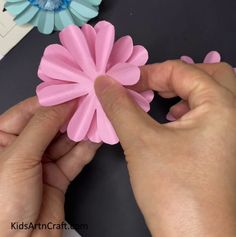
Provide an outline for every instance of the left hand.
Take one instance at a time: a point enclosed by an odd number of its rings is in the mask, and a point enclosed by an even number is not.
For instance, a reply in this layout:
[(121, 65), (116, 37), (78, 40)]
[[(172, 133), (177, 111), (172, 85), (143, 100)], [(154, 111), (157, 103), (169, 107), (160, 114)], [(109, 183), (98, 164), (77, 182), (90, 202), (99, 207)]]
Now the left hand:
[(11, 230), (11, 223), (16, 222), (28, 224), (29, 223), (38, 224), (36, 223), (46, 224), (49, 222), (59, 224), (64, 221), (64, 195), (70, 182), (79, 174), (85, 165), (91, 161), (100, 144), (95, 144), (88, 141), (81, 142), (77, 144), (71, 141), (64, 135), (58, 135), (58, 131), (68, 118), (72, 111), (74, 106), (73, 102), (50, 108), (41, 108), (35, 97), (22, 102), (0, 116), (0, 208), (1, 212), (0, 219), (0, 230), (1, 236), (61, 236), (62, 230), (44, 230), (32, 229), (20, 231), (18, 230)]

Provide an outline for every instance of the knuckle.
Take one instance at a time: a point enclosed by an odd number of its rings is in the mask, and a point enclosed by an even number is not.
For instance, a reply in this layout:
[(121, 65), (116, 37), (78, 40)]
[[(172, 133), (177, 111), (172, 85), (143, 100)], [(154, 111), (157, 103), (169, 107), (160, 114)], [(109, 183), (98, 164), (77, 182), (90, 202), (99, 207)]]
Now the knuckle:
[(219, 70), (224, 71), (232, 71), (233, 69), (231, 65), (225, 62), (222, 62), (218, 64), (218, 66)]
[(164, 64), (168, 72), (173, 72), (175, 68), (176, 69), (182, 69), (183, 67), (185, 68), (187, 64), (181, 60), (168, 60), (164, 62)]

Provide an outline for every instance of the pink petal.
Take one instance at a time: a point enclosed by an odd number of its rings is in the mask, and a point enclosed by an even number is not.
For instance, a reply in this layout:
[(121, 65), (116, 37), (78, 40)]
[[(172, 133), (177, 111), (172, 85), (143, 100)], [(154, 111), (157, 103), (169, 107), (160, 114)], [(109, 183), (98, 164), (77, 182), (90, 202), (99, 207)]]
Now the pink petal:
[(79, 65), (76, 64), (73, 57), (66, 48), (61, 45), (57, 44), (52, 44), (47, 47), (44, 52), (44, 56), (54, 57), (60, 59), (60, 61), (62, 61), (66, 64), (70, 65), (76, 68), (79, 68)]
[(83, 140), (86, 139), (87, 134), (89, 130), (95, 111), (95, 107), (94, 98), (93, 99), (90, 95), (84, 96), (86, 97), (81, 98), (77, 110), (70, 121), (67, 129), (69, 138), (74, 141), (78, 142)]
[(206, 55), (206, 56), (204, 60), (204, 63), (210, 64), (213, 63), (219, 63), (221, 60), (221, 55), (216, 51), (212, 51), (210, 52)]
[(94, 73), (95, 64), (90, 53), (90, 50), (86, 39), (83, 33), (80, 29), (80, 28), (74, 25), (71, 25), (67, 27), (59, 34), (60, 40), (62, 43), (71, 54), (77, 63), (89, 76), (92, 71)]
[(138, 66), (142, 66), (146, 64), (148, 60), (149, 56), (148, 57), (148, 52), (143, 46), (137, 45), (135, 46), (134, 46), (132, 55), (131, 56), (128, 61), (131, 64)]
[(121, 38), (117, 41), (116, 41), (112, 50), (109, 60), (109, 68), (113, 66), (118, 63), (124, 63), (130, 58), (133, 51), (133, 41), (131, 37), (130, 36), (126, 36)]
[(52, 79), (65, 81), (72, 82), (76, 82), (78, 83), (90, 85), (92, 83), (84, 73), (78, 69), (69, 64), (68, 64), (63, 60), (60, 58), (55, 57), (52, 55), (46, 55), (48, 56), (43, 56), (43, 57), (40, 64), (40, 71), (48, 77)]
[(40, 67), (39, 66), (38, 72), (38, 76), (42, 81), (47, 82), (51, 82), (55, 81), (55, 80), (45, 75)]
[(117, 64), (110, 69), (107, 73), (107, 75), (111, 77), (123, 85), (127, 86), (128, 85), (133, 85), (137, 83), (139, 81), (140, 77), (140, 70), (138, 67), (131, 64), (125, 63), (119, 63), (121, 64)]
[(97, 120), (98, 132), (101, 139), (104, 142), (111, 145), (117, 144), (119, 141), (119, 140), (114, 129), (111, 124), (101, 106), (100, 104), (97, 109)]
[(87, 136), (89, 140), (95, 143), (99, 143), (101, 142), (101, 138), (99, 137), (97, 125), (97, 116), (96, 111), (93, 117), (93, 119), (90, 126)]
[(154, 92), (152, 90), (148, 90), (148, 91), (141, 92), (140, 94), (150, 103), (153, 101), (154, 97)]
[(43, 82), (36, 87), (36, 94), (37, 94), (43, 89), (49, 86), (63, 84), (65, 83), (61, 81), (50, 80), (52, 81), (49, 81)]
[(58, 85), (53, 85), (42, 88), (44, 87), (42, 87), (37, 90), (37, 93), (40, 104), (44, 106), (52, 106), (67, 102), (74, 99), (82, 96), (88, 93), (88, 92), (87, 88), (80, 86), (82, 85), (76, 84), (60, 84)]
[(183, 56), (182, 55), (181, 60), (189, 64), (194, 64), (194, 62), (192, 58), (188, 56)]
[(88, 46), (90, 50), (91, 55), (94, 61), (95, 61), (95, 46), (96, 36), (96, 32), (94, 28), (90, 25), (88, 24), (84, 24), (82, 28), (81, 29), (87, 41)]
[(146, 100), (143, 96), (136, 92), (132, 90), (127, 89), (129, 90), (128, 91), (129, 93), (139, 106), (146, 112), (148, 112), (150, 109), (150, 105), (147, 99)]
[(115, 34), (115, 30), (113, 25), (105, 21), (101, 21), (94, 27), (99, 28), (97, 35), (95, 47), (96, 55), (96, 65), (98, 72), (98, 73), (103, 74), (105, 73), (107, 64), (112, 51), (113, 46), (114, 42)]

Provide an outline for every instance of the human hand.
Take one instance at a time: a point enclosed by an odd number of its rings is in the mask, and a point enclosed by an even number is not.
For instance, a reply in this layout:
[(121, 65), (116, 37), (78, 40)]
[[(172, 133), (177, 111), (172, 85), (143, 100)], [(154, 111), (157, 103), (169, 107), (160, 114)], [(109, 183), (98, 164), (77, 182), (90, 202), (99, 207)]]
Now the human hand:
[(236, 92), (236, 78), (233, 69), (228, 65), (224, 63), (208, 65), (191, 65), (178, 61), (169, 61), (161, 64), (149, 65), (142, 68), (141, 81), (133, 89), (143, 91), (150, 89), (156, 90), (161, 96), (168, 98), (179, 96), (184, 101), (174, 106), (171, 110), (169, 116), (176, 117), (176, 121), (162, 125), (155, 121), (138, 107), (127, 94), (125, 89), (116, 82), (106, 77), (101, 77), (96, 80), (95, 89), (101, 103), (117, 133), (125, 153), (132, 186), (138, 205), (143, 213), (148, 226), (153, 236), (172, 237), (178, 236), (182, 237), (189, 236), (226, 237), (236, 236), (236, 102), (235, 98)]
[(36, 98), (31, 98), (15, 106), (5, 113), (0, 116), (0, 210), (0, 230), (1, 236), (60, 236), (62, 232), (62, 229), (47, 230), (31, 229), (21, 231), (11, 230), (11, 223), (16, 222), (28, 224), (48, 224), (49, 222), (53, 224), (61, 224), (64, 220), (64, 195), (69, 184), (80, 172), (87, 163), (91, 161), (97, 149), (100, 145), (86, 141), (77, 144), (71, 141), (64, 135), (58, 135), (59, 128), (65, 123), (73, 109), (74, 105), (73, 102), (50, 108), (40, 108)]

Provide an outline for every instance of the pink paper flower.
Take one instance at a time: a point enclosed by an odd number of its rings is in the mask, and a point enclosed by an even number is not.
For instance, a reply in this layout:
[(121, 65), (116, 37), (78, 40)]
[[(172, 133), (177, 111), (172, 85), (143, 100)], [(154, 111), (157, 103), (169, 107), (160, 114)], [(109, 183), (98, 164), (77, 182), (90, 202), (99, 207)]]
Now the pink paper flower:
[[(216, 63), (220, 63), (221, 61), (221, 54), (220, 56), (219, 52), (215, 51), (212, 51), (208, 53), (203, 61), (203, 63), (210, 64)], [(191, 57), (187, 56), (182, 56), (181, 59), (183, 61), (190, 64), (194, 64), (195, 63), (193, 59)], [(234, 68), (234, 69), (236, 73), (236, 68)]]
[[(148, 52), (143, 46), (134, 46), (130, 36), (125, 36), (114, 42), (115, 34), (115, 30), (113, 25), (105, 21), (101, 21), (93, 27), (87, 24), (80, 28), (74, 25), (69, 26), (60, 33), (60, 40), (63, 45), (55, 44), (51, 45), (46, 48), (39, 67), (38, 74), (39, 78), (43, 81), (37, 88), (37, 93), (39, 101), (42, 106), (53, 106), (76, 99), (78, 100), (78, 105), (76, 110), (67, 125), (65, 125), (69, 138), (77, 142), (83, 140), (89, 140), (93, 142), (104, 142), (110, 144), (114, 144), (118, 143), (118, 138), (100, 103), (97, 98), (94, 89), (94, 83), (97, 77), (101, 75), (108, 75), (124, 86), (130, 86), (136, 84), (140, 78), (140, 71), (139, 66), (145, 65), (148, 59)], [(150, 110), (150, 103), (153, 99), (154, 95), (152, 91), (147, 91), (140, 94), (127, 88), (127, 91), (140, 107), (146, 112)]]

